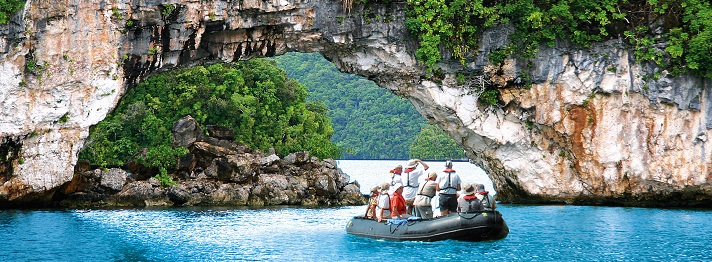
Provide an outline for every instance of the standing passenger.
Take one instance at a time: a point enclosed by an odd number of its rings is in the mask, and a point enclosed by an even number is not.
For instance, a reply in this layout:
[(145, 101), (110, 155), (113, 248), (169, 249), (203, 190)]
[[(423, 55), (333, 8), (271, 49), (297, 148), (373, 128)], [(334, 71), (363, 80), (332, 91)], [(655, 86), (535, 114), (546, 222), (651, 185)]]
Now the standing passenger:
[[(402, 180), (402, 184), (404, 185), (403, 196), (406, 201), (407, 213), (411, 215), (413, 214), (414, 206), (414, 201), (416, 196), (416, 192), (419, 185), (419, 177), (424, 174), (424, 170), (429, 169), (429, 166), (419, 159), (413, 159), (408, 162), (409, 163), (401, 176)], [(423, 169), (417, 168), (419, 163), (423, 164)]]
[(417, 195), (415, 199), (415, 207), (419, 216), (420, 216), (424, 219), (429, 219), (433, 218), (433, 213), (432, 206), (431, 202), (436, 193), (436, 188), (437, 182), (435, 182), (437, 176), (436, 172), (430, 172), (424, 183), (420, 184)]
[(390, 198), (389, 194), (390, 183), (386, 182), (380, 185), (380, 193), (378, 197), (378, 203), (376, 207), (376, 218), (379, 223), (384, 219), (388, 219), (391, 215), (390, 210)]
[(401, 183), (401, 176), (403, 169), (401, 165), (396, 165), (390, 172), (391, 182), (391, 186), (395, 185), (397, 183)]
[(457, 193), (461, 188), (461, 181), (455, 170), (452, 169), (452, 161), (447, 161), (445, 165), (446, 169), (443, 171), (445, 174), (438, 176), (436, 188), (439, 192), (440, 198), (439, 196), (440, 211), (442, 216), (446, 216), (451, 212), (457, 212)]
[(484, 208), (490, 210), (495, 210), (497, 206), (493, 196), (487, 191), (486, 192), (483, 184), (478, 184), (477, 189), (477, 197), (482, 203)]
[(476, 195), (475, 197), (476, 190), (474, 186), (464, 182), (463, 187), (463, 193), (457, 200), (458, 205), (457, 210), (462, 213), (470, 213), (480, 211), (484, 209), (482, 204)]

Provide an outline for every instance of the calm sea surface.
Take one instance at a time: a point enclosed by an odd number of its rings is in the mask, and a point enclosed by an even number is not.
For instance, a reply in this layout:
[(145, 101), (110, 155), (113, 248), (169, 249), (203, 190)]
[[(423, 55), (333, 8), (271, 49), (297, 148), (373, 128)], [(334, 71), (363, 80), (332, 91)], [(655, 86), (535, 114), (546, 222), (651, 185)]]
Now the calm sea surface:
[[(344, 226), (350, 217), (365, 211), (365, 207), (313, 208), (280, 207), (255, 209), (241, 208), (182, 208), (95, 210), (18, 210), (0, 211), (0, 261), (220, 261), (231, 260), (272, 261), (276, 260), (297, 261), (400, 261), (471, 260), (516, 261), (520, 260), (549, 261), (712, 261), (712, 211), (574, 206), (533, 206), (501, 205), (499, 209), (510, 227), (510, 235), (503, 240), (477, 243), (456, 241), (424, 242), (399, 242), (375, 240), (347, 235)], [(364, 187), (370, 187), (385, 179), (393, 161), (338, 161), (343, 170)], [(486, 176), (468, 163), (456, 163), (455, 168), (467, 182), (480, 182), (487, 185)], [(430, 167), (440, 171), (443, 163), (435, 163)], [(368, 170), (366, 175), (356, 175), (357, 170)], [(465, 171), (471, 166), (472, 178)]]

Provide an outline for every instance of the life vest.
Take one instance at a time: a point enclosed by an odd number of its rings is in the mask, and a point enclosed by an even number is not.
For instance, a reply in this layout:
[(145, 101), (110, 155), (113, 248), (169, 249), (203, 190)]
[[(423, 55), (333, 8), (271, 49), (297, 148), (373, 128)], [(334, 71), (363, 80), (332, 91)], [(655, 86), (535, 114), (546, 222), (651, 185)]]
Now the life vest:
[[(377, 201), (377, 207), (378, 207), (384, 210), (388, 210), (390, 211), (391, 204), (391, 200), (390, 195), (386, 193), (387, 194), (380, 194), (378, 198)], [(384, 208), (381, 206), (380, 205), (380, 201), (379, 202), (378, 200), (380, 200), (380, 196), (381, 195), (385, 195), (388, 199), (389, 206), (388, 208)]]
[(467, 205), (467, 209), (463, 209), (462, 213), (463, 212), (475, 212), (480, 210), (483, 209), (483, 205), (478, 198), (474, 195), (467, 195), (462, 198), (466, 201)]
[(443, 171), (444, 172), (448, 175), (447, 182), (446, 186), (444, 188), (440, 188), (440, 190), (453, 189), (457, 190), (457, 188), (452, 186), (451, 175), (451, 174), (456, 172), (455, 170), (451, 169), (448, 168)]

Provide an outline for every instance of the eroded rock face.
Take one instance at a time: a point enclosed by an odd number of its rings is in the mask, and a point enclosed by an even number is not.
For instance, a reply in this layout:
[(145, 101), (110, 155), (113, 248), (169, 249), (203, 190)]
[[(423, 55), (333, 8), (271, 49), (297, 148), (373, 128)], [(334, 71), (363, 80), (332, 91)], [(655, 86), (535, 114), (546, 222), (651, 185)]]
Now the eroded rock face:
[[(170, 3), (123, 1), (109, 3), (82, 0), (62, 3), (29, 0), (25, 9), (0, 28), (0, 151), (0, 205), (42, 195), (71, 180), (76, 157), (88, 134), (88, 128), (104, 118), (127, 89), (156, 71), (187, 65), (279, 55), (289, 51), (320, 52), (341, 70), (367, 77), (381, 86), (409, 99), (428, 120), (439, 125), (462, 144), (471, 160), (484, 168), (493, 180), (500, 200), (515, 202), (560, 202), (638, 205), (657, 205), (673, 198), (673, 205), (712, 205), (709, 170), (711, 155), (706, 143), (712, 128), (709, 81), (689, 76), (669, 77), (662, 70), (636, 63), (631, 53), (615, 40), (581, 50), (562, 43), (554, 47), (543, 47), (534, 61), (532, 70), (527, 70), (527, 61), (508, 60), (502, 65), (489, 65), (487, 58), (490, 51), (507, 44), (511, 28), (504, 26), (484, 32), (477, 55), (469, 57), (464, 67), (446, 57), (440, 65), (444, 72), (443, 79), (429, 79), (414, 58), (416, 43), (404, 27), (405, 3), (369, 4), (367, 13), (359, 5), (345, 15), (340, 1), (174, 1)], [(457, 72), (471, 79), (482, 76), (493, 85), (501, 86), (501, 107), (487, 109), (478, 103), (477, 80), (460, 86), (455, 79)], [(222, 198), (251, 202), (241, 194), (223, 190)], [(519, 76), (527, 74), (534, 84), (525, 89)], [(145, 186), (135, 185), (132, 190), (152, 194)], [(320, 179), (319, 188), (330, 188), (332, 182)], [(274, 178), (294, 185), (302, 183), (285, 178)], [(186, 165), (204, 163), (205, 159), (192, 159)], [(282, 161), (307, 161), (296, 156)], [(654, 72), (661, 78), (649, 79)]]

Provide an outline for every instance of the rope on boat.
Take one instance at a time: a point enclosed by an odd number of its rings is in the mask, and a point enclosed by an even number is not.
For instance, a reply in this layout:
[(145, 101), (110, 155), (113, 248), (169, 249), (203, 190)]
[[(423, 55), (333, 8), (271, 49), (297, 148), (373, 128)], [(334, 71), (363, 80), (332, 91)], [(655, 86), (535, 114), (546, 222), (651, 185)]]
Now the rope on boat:
[[(473, 219), (479, 215), (481, 214), (481, 212), (473, 213), (459, 213), (458, 211), (458, 214), (461, 218), (468, 219), (468, 220)], [(470, 214), (474, 215), (471, 217), (464, 216), (465, 214), (469, 215)]]
[(388, 225), (390, 226), (389, 230), (391, 234), (394, 234), (395, 232), (399, 228), (400, 224), (396, 225), (395, 229), (393, 228), (393, 224), (390, 224), (392, 225)]

